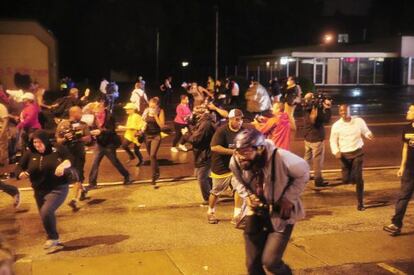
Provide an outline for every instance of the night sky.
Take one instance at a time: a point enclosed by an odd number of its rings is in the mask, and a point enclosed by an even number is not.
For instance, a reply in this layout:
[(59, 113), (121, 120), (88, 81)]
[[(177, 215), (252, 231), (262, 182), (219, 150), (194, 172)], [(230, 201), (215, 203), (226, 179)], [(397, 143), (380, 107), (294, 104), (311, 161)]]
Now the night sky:
[(176, 0), (172, 1), (106, 0), (89, 1), (83, 0), (50, 0), (46, 1), (15, 0), (1, 2), (0, 17), (9, 18), (35, 19), (52, 32), (58, 40), (59, 48), (60, 75), (69, 75), (76, 79), (90, 78), (97, 79), (108, 74), (111, 69), (137, 74), (142, 74), (148, 79), (155, 78), (155, 59), (156, 29), (160, 34), (160, 76), (177, 73), (181, 60), (189, 60), (192, 69), (206, 75), (214, 64), (214, 6), (218, 5), (220, 13), (220, 66), (237, 64), (238, 56), (268, 53), (277, 48), (320, 43), (322, 34), (326, 31), (343, 32), (350, 33), (351, 42), (361, 42), (363, 29), (367, 29), (367, 39), (372, 40), (379, 37), (412, 34), (414, 30), (413, 1), (337, 0), (278, 1), (274, 0), (228, 0), (218, 1)]

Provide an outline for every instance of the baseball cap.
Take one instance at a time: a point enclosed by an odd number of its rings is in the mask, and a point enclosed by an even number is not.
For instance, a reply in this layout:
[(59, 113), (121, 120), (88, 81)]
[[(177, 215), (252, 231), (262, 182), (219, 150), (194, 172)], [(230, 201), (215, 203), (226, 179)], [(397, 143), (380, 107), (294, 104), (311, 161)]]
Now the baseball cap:
[(127, 109), (131, 109), (135, 110), (136, 109), (136, 105), (130, 102), (131, 103), (128, 103), (122, 108)]
[(243, 117), (243, 114), (241, 110), (239, 109), (232, 109), (229, 113), (228, 118), (241, 117)]

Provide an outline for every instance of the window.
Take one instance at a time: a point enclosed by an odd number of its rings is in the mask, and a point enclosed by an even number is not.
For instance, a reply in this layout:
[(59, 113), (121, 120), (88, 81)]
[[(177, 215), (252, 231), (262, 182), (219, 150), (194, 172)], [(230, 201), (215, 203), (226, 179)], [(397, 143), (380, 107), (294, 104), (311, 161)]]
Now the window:
[(359, 61), (359, 83), (364, 84), (370, 84), (374, 83), (374, 58), (360, 58)]
[(346, 84), (356, 84), (357, 82), (357, 67), (358, 61), (357, 63), (357, 58), (343, 58), (342, 61), (342, 79), (341, 83)]

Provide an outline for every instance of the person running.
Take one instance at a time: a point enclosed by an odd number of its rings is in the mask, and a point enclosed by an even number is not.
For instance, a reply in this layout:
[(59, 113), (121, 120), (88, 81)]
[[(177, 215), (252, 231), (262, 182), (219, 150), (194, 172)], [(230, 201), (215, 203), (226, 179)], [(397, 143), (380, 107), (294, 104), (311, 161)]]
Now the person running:
[(9, 113), (7, 107), (2, 103), (0, 103), (0, 167), (8, 166), (9, 162), (9, 158), (8, 154), (9, 150)]
[(74, 106), (69, 109), (69, 119), (61, 121), (56, 128), (56, 134), (55, 134), (57, 143), (66, 147), (69, 152), (73, 157), (72, 167), (76, 170), (75, 180), (76, 180), (73, 186), (73, 191), (74, 197), (68, 204), (72, 209), (74, 213), (79, 210), (78, 204), (79, 200), (84, 200), (86, 197), (86, 190), (83, 186), (84, 176), (84, 168), (86, 159), (85, 144), (91, 143), (91, 137), (88, 125), (85, 122), (81, 121), (82, 115), (82, 109), (78, 106)]
[(244, 235), (247, 269), (249, 274), (292, 274), (290, 268), (283, 261), (283, 255), (292, 233), (295, 223), (305, 217), (304, 207), (300, 198), (309, 179), (309, 167), (305, 160), (286, 150), (277, 148), (270, 140), (266, 140), (262, 134), (254, 129), (245, 129), (238, 134), (234, 141), (236, 150), (230, 161), (230, 168), (233, 174), (233, 184), (239, 195), (246, 200), (247, 206), (243, 212), (242, 216), (245, 222)]
[(273, 103), (272, 114), (274, 115), (270, 118), (264, 117), (262, 116), (257, 118), (253, 123), (256, 128), (269, 139), (273, 141), (276, 147), (285, 149), (286, 150), (290, 150), (291, 136), (291, 132), (295, 130), (295, 125), (292, 121), (293, 119), (288, 113), (284, 112), (284, 104), (280, 102)]
[(115, 131), (115, 121), (109, 109), (101, 102), (95, 110), (95, 120), (93, 128), (95, 128), (89, 132), (96, 140), (97, 145), (94, 158), (89, 176), (89, 184), (88, 189), (92, 189), (97, 188), (97, 182), (99, 167), (104, 155), (108, 158), (112, 164), (124, 178), (123, 183), (126, 185), (134, 182), (130, 178), (130, 174), (121, 163), (117, 157), (116, 150), (121, 144), (121, 140), (120, 139)]
[(31, 93), (28, 92), (23, 94), (22, 99), (24, 104), (24, 108), (21, 112), (19, 119), (19, 122), (16, 127), (21, 131), (21, 140), (22, 138), (21, 151), (25, 151), (28, 145), (31, 133), (42, 127), (39, 121), (39, 114), (40, 110), (35, 101), (35, 96)]
[(145, 82), (138, 82), (135, 84), (135, 88), (132, 92), (131, 95), (130, 100), (136, 107), (136, 111), (140, 114), (142, 114), (144, 110), (148, 107), (148, 98), (144, 90), (144, 86), (143, 88)]
[(132, 103), (127, 103), (124, 108), (128, 116), (127, 120), (126, 125), (120, 125), (118, 128), (121, 130), (125, 130), (124, 139), (121, 146), (125, 151), (128, 155), (129, 159), (127, 163), (135, 159), (134, 155), (129, 148), (130, 144), (133, 144), (133, 148), (135, 155), (138, 159), (137, 167), (143, 163), (143, 157), (140, 151), (140, 146), (143, 141), (142, 139), (143, 135), (142, 136), (141, 130), (144, 126), (144, 122), (141, 116), (136, 113), (136, 106)]
[[(222, 126), (217, 129), (212, 138), (211, 145), (212, 156), (211, 159), (211, 177), (213, 186), (209, 198), (209, 205), (207, 213), (207, 219), (209, 224), (217, 224), (219, 221), (215, 214), (216, 213), (215, 208), (218, 198), (224, 191), (228, 189), (231, 184), (232, 177), (232, 173), (229, 168), (230, 159), (234, 152), (234, 137), (242, 130), (243, 120), (243, 114), (241, 110), (237, 109), (233, 109), (229, 113), (228, 117), (229, 119), (227, 124)], [(235, 203), (234, 212), (232, 223), (236, 223), (241, 211), (241, 207), (242, 201), (236, 192), (234, 196)]]
[(152, 97), (149, 102), (149, 107), (144, 111), (143, 115), (143, 119), (146, 124), (144, 128), (145, 143), (148, 155), (149, 153), (152, 175), (152, 184), (155, 189), (159, 188), (156, 182), (159, 179), (160, 175), (159, 167), (157, 159), (158, 150), (159, 150), (161, 142), (161, 130), (165, 124), (165, 117), (164, 110), (160, 108), (160, 101), (158, 97)]
[[(189, 107), (189, 99), (187, 95), (181, 95), (180, 98), (181, 100), (179, 105), (177, 105), (176, 110), (176, 116), (174, 120), (175, 134), (175, 136), (172, 143), (171, 151), (174, 152), (178, 152), (178, 150), (183, 150), (181, 151), (187, 152), (188, 150), (186, 146), (184, 144), (184, 140), (182, 137), (182, 129), (187, 128), (188, 131), (188, 122), (191, 117), (192, 113)], [(178, 149), (177, 147), (178, 144)]]
[(211, 151), (210, 144), (215, 131), (215, 124), (211, 115), (208, 108), (199, 106), (201, 107), (194, 109), (195, 115), (195, 120), (196, 122), (188, 138), (189, 143), (191, 143), (193, 147), (194, 163), (197, 181), (198, 181), (203, 199), (202, 206), (208, 205), (208, 202), (212, 186), (212, 182), (210, 177), (211, 165)]
[(193, 108), (194, 108), (202, 104), (203, 104), (204, 101), (206, 96), (208, 96), (211, 98), (213, 98), (213, 94), (203, 87), (198, 85), (196, 82), (194, 82), (188, 87), (190, 88), (186, 91), (193, 96)]
[(212, 76), (208, 76), (207, 85), (207, 90), (212, 94), (214, 94), (215, 90), (215, 81)]
[(384, 230), (388, 232), (393, 236), (401, 235), (401, 229), (403, 226), (403, 221), (409, 202), (412, 197), (414, 190), (414, 103), (411, 103), (407, 112), (406, 119), (411, 122), (405, 126), (403, 130), (402, 137), (403, 143), (401, 164), (397, 174), (398, 177), (401, 177), (401, 188), (399, 196), (395, 206), (395, 212), (391, 220), (391, 224), (384, 226)]
[(335, 157), (341, 161), (342, 178), (343, 184), (356, 184), (357, 200), (358, 202), (357, 211), (365, 211), (364, 201), (363, 203), (364, 195), (363, 166), (363, 152), (362, 148), (364, 144), (362, 137), (364, 137), (369, 140), (373, 140), (374, 136), (367, 126), (364, 120), (358, 117), (352, 117), (350, 113), (350, 109), (348, 105), (344, 104), (339, 107), (340, 119), (333, 124), (332, 126), (330, 138), (330, 145), (332, 153)]
[(162, 96), (161, 95), (162, 101), (160, 104), (161, 104), (163, 108), (167, 108), (170, 103), (171, 105), (171, 98), (173, 93), (172, 84), (172, 76), (168, 76), (160, 86), (160, 89)]
[(48, 133), (43, 130), (36, 130), (33, 134), (29, 144), (29, 150), (26, 151), (17, 165), (16, 174), (18, 179), (22, 179), (29, 178), (33, 189), (36, 203), (42, 220), (43, 226), (47, 234), (47, 240), (44, 245), (44, 249), (49, 252), (53, 252), (62, 247), (56, 225), (56, 219), (55, 212), (64, 202), (68, 194), (68, 189), (69, 180), (65, 173), (66, 170), (71, 167), (72, 157), (65, 147), (60, 145), (54, 146), (50, 143)]

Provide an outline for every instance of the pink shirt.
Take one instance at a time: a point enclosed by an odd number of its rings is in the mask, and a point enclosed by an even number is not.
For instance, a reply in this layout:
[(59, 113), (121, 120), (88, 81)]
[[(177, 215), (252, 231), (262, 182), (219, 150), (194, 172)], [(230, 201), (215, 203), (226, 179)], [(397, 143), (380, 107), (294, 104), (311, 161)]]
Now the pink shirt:
[(30, 103), (24, 107), (20, 115), (21, 119), (20, 123), (17, 126), (18, 130), (23, 128), (28, 129), (40, 129), (41, 127), (38, 117), (39, 115), (39, 107), (34, 103)]
[(259, 131), (263, 133), (267, 138), (272, 140), (277, 147), (282, 149), (289, 150), (290, 146), (291, 131), (291, 127), (289, 118), (288, 114), (284, 113), (279, 113), (271, 118), (270, 118), (263, 124), (257, 127)]
[(176, 107), (176, 116), (174, 120), (174, 122), (178, 123), (179, 124), (183, 124), (187, 125), (188, 124), (186, 120), (192, 113), (188, 105), (180, 104)]

